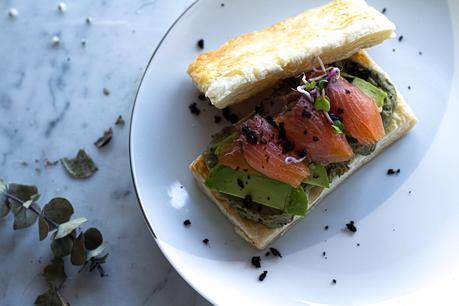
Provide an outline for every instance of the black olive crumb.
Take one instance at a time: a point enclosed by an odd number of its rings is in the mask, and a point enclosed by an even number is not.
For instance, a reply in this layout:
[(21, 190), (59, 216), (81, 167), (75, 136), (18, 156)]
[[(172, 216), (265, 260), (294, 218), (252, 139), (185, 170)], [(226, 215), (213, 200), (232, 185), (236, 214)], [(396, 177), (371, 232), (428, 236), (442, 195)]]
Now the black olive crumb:
[(412, 192), (410, 189), (408, 193), (411, 194)]
[(222, 110), (223, 119), (224, 118), (229, 122), (233, 124), (239, 121), (239, 117), (236, 114), (232, 113), (229, 107), (228, 107)]
[(351, 91), (349, 89), (345, 89), (345, 93), (347, 94), (351, 94)]
[(265, 256), (269, 256), (270, 254), (269, 250), (268, 252), (265, 253)]
[(387, 171), (387, 175), (393, 175), (398, 174), (400, 173), (400, 169), (395, 170), (393, 169), (388, 169)]
[(281, 153), (285, 154), (293, 150), (294, 148), (293, 144), (291, 142), (287, 141), (282, 141), (282, 146), (283, 152)]
[(394, 48), (393, 47), (392, 52), (395, 52), (397, 50)]
[(180, 189), (183, 189), (185, 187), (182, 185), (181, 184)]
[(202, 240), (203, 243), (207, 245), (209, 243), (209, 239), (207, 238), (206, 238)]
[(398, 39), (399, 43), (400, 42), (403, 40), (404, 36), (402, 34)]
[(241, 129), (242, 133), (250, 144), (257, 144), (258, 142), (258, 137), (255, 131), (252, 130), (245, 126)]
[(355, 244), (358, 246), (360, 246), (360, 243)]
[(201, 110), (198, 108), (196, 103), (195, 102), (189, 105), (189, 109), (191, 113), (197, 116), (200, 114)]
[(304, 150), (299, 150), (301, 151), (297, 151), (297, 153), (298, 157), (302, 158), (306, 156), (306, 151)]
[(421, 55), (423, 54), (422, 51), (419, 51), (418, 54)]
[(329, 226), (327, 224), (324, 228), (324, 230), (328, 230), (329, 228)]
[(307, 130), (304, 130), (303, 133), (305, 135), (307, 135)]
[(317, 136), (313, 136), (312, 140), (315, 142), (319, 141), (319, 138)]
[(387, 10), (386, 8), (383, 8), (381, 12), (383, 14), (385, 14)]
[(350, 221), (350, 222), (346, 224), (347, 229), (352, 232), (354, 233), (358, 230), (357, 229), (354, 224), (354, 221)]
[(332, 279), (332, 284), (336, 284), (337, 283), (336, 279)]
[(411, 86), (408, 86), (408, 90), (411, 90)]
[(326, 257), (324, 256), (326, 256), (326, 251), (323, 251), (322, 256)]
[(274, 257), (275, 256), (282, 258), (282, 256), (280, 252), (276, 248), (270, 247), (270, 250)]
[(184, 226), (188, 226), (187, 227), (191, 225), (191, 221), (188, 219), (183, 222)]
[(224, 7), (226, 5), (223, 3), (221, 3), (221, 7)]
[(312, 118), (312, 113), (306, 110), (303, 110), (302, 115), (304, 117), (309, 119)]
[(219, 123), (220, 123), (222, 119), (221, 116), (214, 116), (214, 122), (218, 124)]
[(106, 96), (110, 95), (110, 91), (106, 88), (103, 88), (103, 94)]
[(206, 100), (206, 98), (204, 94), (200, 94), (198, 97), (199, 100), (204, 101)]
[(259, 275), (258, 279), (260, 280), (258, 281), (264, 281), (264, 279), (265, 279), (268, 272), (269, 271), (264, 270), (266, 271), (263, 271), (263, 273)]
[(238, 177), (237, 182), (238, 186), (242, 189), (244, 188), (244, 184), (242, 180), (239, 178)]
[(205, 46), (204, 39), (200, 39), (197, 41), (197, 45), (200, 49), (204, 49)]
[(256, 268), (260, 268), (261, 266), (261, 260), (260, 256), (253, 256), (251, 259), (251, 264)]

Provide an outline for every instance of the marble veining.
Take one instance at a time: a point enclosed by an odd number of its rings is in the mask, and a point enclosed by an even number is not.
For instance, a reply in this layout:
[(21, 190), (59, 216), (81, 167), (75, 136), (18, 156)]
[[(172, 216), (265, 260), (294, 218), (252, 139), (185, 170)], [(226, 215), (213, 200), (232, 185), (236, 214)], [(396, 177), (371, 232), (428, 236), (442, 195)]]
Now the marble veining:
[[(139, 0), (127, 1), (73, 0), (65, 1), (65, 12), (58, 12), (58, 1), (5, 0), (0, 2), (0, 114), (0, 175), (9, 181), (38, 185), (41, 195), (41, 206), (55, 196), (66, 196), (76, 208), (76, 216), (87, 216), (90, 224), (100, 228), (109, 244), (109, 256), (106, 268), (109, 277), (101, 279), (95, 274), (78, 274), (77, 269), (67, 264), (68, 279), (61, 293), (71, 305), (210, 305), (189, 286), (174, 270), (160, 252), (147, 228), (137, 203), (130, 175), (128, 156), (128, 122), (133, 102), (142, 74), (155, 47), (174, 20), (191, 4), (192, 0)], [(31, 305), (38, 294), (44, 290), (45, 284), (39, 274), (51, 257), (48, 242), (38, 242), (36, 227), (13, 233), (11, 217), (0, 221), (0, 302), (4, 306)], [(46, 160), (53, 161), (65, 156), (73, 157), (80, 148), (86, 149), (100, 169), (90, 180), (76, 181), (67, 176), (61, 165), (48, 166)], [(92, 143), (110, 126), (113, 130), (114, 136), (110, 144), (99, 150)], [(126, 121), (125, 127), (115, 126), (117, 115), (122, 115)], [(52, 36), (59, 37), (59, 43), (52, 43)], [(17, 9), (17, 16), (11, 13), (12, 8)]]

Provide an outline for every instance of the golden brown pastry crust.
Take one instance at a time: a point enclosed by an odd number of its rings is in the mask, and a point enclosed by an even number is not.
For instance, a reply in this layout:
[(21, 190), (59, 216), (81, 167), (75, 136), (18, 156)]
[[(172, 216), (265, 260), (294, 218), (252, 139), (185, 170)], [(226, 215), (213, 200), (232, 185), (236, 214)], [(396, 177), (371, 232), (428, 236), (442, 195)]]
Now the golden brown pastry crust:
[[(191, 163), (190, 168), (198, 183), (202, 189), (209, 197), (229, 219), (235, 225), (235, 231), (247, 241), (257, 248), (262, 249), (266, 248), (272, 241), (284, 233), (302, 217), (296, 216), (292, 222), (280, 228), (271, 229), (261, 224), (242, 217), (235, 208), (231, 207), (229, 201), (217, 192), (213, 192), (203, 184), (208, 174), (208, 169), (201, 155), (196, 160)], [(416, 117), (399, 92), (397, 90), (398, 101), (392, 120), (385, 137), (378, 143), (374, 152), (367, 156), (358, 155), (349, 164), (350, 169), (343, 175), (334, 179), (328, 189), (315, 188), (312, 194), (309, 195), (309, 207), (308, 212), (319, 203), (321, 199), (331, 192), (348, 177), (365, 164), (382, 152), (383, 150), (406, 134), (416, 123)], [(366, 52), (362, 51), (352, 56), (352, 58), (367, 67), (382, 73), (389, 79), (388, 75), (375, 63), (371, 59)]]
[(239, 36), (229, 41), (216, 50), (201, 54), (188, 66), (188, 72), (194, 83), (210, 100), (219, 109), (242, 101), (249, 97), (270, 87), (280, 80), (297, 75), (301, 72), (311, 70), (315, 57), (319, 55), (325, 64), (347, 58), (361, 49), (378, 44), (394, 34), (395, 25), (379, 12), (366, 4), (365, 0), (335, 0), (324, 6), (306, 11), (297, 16), (289, 18), (270, 27), (264, 29)]

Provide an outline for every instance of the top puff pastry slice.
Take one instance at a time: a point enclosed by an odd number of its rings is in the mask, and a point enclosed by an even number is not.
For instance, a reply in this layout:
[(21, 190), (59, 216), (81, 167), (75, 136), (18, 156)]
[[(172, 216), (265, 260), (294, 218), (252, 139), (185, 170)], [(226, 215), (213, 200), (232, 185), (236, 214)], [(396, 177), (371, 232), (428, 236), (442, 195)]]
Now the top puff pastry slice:
[(206, 95), (214, 106), (221, 108), (240, 102), (274, 85), (280, 80), (291, 77), (312, 69), (315, 57), (319, 55), (325, 64), (347, 58), (358, 51), (378, 44), (394, 35), (395, 25), (377, 10), (371, 7), (363, 0), (335, 0), (321, 7), (309, 10), (264, 29), (239, 36), (227, 42), (217, 50), (204, 53), (195, 59), (188, 67), (188, 72), (197, 88)]

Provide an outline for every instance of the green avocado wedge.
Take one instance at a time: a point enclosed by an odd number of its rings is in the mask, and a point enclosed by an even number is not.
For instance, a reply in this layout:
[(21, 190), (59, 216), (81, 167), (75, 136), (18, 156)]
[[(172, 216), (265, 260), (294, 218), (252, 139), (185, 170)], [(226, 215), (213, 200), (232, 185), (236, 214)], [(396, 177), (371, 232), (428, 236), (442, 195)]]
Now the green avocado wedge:
[(387, 94), (385, 91), (369, 82), (362, 79), (353, 75), (348, 74), (342, 71), (341, 75), (346, 78), (351, 79), (352, 79), (352, 84), (359, 88), (360, 89), (368, 96), (373, 99), (373, 100), (378, 107), (383, 107), (386, 99), (387, 98)]
[(384, 104), (385, 100), (387, 97), (387, 93), (383, 91), (383, 90), (364, 80), (356, 77), (353, 80), (352, 84), (358, 87), (367, 95), (371, 98), (372, 98), (375, 103), (378, 107), (382, 107)]
[(316, 164), (310, 164), (309, 167), (310, 172), (310, 176), (309, 176), (303, 180), (303, 184), (304, 183), (311, 185), (320, 187), (329, 188), (330, 186), (330, 181), (327, 172), (326, 168), (324, 166)]
[(302, 187), (294, 188), (287, 184), (269, 178), (264, 176), (249, 174), (219, 165), (210, 170), (209, 175), (205, 181), (205, 185), (212, 190), (244, 199), (249, 198), (251, 201), (296, 215), (304, 215), (308, 207), (308, 199)]

